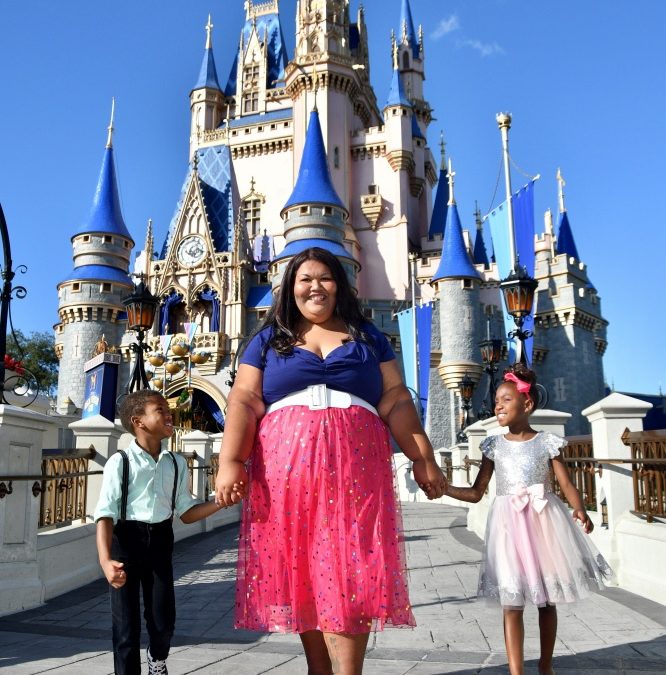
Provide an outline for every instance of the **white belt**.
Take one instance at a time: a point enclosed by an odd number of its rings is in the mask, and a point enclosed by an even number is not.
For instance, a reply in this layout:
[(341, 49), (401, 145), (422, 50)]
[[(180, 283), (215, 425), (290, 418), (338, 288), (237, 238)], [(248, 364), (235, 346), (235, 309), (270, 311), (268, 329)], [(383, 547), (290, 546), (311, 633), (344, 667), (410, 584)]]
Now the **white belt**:
[(378, 416), (377, 409), (363, 399), (352, 394), (328, 388), (325, 384), (307, 386), (307, 388), (286, 396), (283, 398), (269, 405), (266, 410), (266, 415), (283, 407), (297, 405), (307, 406), (312, 410), (322, 410), (330, 407), (341, 408), (347, 408), (353, 405), (363, 407)]

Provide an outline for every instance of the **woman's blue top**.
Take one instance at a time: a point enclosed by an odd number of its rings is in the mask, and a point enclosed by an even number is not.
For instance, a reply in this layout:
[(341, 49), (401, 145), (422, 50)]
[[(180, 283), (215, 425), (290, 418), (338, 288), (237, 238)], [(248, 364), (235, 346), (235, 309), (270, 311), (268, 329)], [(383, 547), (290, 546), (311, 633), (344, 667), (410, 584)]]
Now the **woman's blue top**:
[(383, 392), (383, 383), (379, 363), (395, 359), (395, 355), (385, 335), (372, 324), (365, 322), (362, 327), (369, 339), (368, 343), (361, 341), (350, 341), (342, 344), (323, 358), (312, 352), (300, 347), (294, 347), (291, 355), (281, 355), (271, 348), (265, 350), (265, 346), (271, 335), (272, 327), (264, 328), (252, 338), (240, 358), (240, 362), (263, 370), (263, 401), (268, 405), (310, 385), (324, 384), (331, 388), (358, 396), (374, 406), (378, 404)]

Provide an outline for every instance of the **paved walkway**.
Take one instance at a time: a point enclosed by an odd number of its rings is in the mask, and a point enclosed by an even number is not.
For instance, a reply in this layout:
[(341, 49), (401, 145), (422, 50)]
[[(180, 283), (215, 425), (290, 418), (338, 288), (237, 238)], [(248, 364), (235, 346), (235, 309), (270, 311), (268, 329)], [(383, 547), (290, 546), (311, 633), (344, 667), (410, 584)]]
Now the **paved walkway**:
[[(389, 630), (371, 636), (364, 675), (433, 675), (447, 673), (507, 673), (500, 610), (474, 601), (481, 542), (465, 528), (464, 509), (426, 503), (404, 505), (411, 596), (418, 625), (416, 629)], [(233, 630), (232, 623), (237, 526), (183, 540), (176, 547), (175, 564), (178, 619), (175, 643), (168, 661), (170, 674), (297, 675), (307, 673), (298, 638), (290, 635), (266, 635)], [(106, 582), (99, 581), (50, 601), (44, 607), (0, 618), (0, 672), (21, 675), (40, 673), (103, 675), (113, 673)], [(558, 675), (583, 674), (590, 675), (666, 673), (666, 607), (617, 589), (610, 589), (607, 593), (559, 611), (560, 627), (556, 648), (555, 668)], [(535, 673), (538, 654), (538, 632), (535, 609), (526, 611), (526, 671)]]

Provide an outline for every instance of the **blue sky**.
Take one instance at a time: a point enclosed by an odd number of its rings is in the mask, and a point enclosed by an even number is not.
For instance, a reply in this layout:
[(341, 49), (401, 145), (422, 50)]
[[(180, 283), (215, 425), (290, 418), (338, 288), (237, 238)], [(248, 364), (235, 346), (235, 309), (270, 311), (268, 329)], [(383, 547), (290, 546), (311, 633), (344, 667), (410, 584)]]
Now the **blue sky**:
[[(456, 196), (464, 228), (472, 228), (475, 199), (484, 212), (503, 198), (501, 183), (493, 202), (502, 154), (494, 114), (504, 110), (512, 112), (511, 153), (521, 171), (542, 176), (536, 187), (536, 223), (540, 232), (545, 208), (557, 209), (556, 170), (560, 166), (566, 182), (566, 202), (578, 250), (601, 297), (604, 316), (610, 322), (605, 367), (607, 381), (619, 390), (655, 393), (666, 383), (666, 353), (661, 342), (666, 330), (662, 285), (666, 242), (661, 211), (666, 175), (662, 155), (666, 147), (664, 76), (666, 3), (651, 0), (538, 3), (531, 0), (411, 0), (414, 22), (425, 27), (426, 95), (435, 111), (428, 138), (436, 153), (441, 129), (456, 172)], [(10, 229), (14, 267), (25, 263), (29, 270), (14, 280), (28, 289), (28, 297), (11, 303), (15, 326), (25, 331), (48, 330), (57, 322), (56, 284), (71, 268), (71, 236), (88, 215), (103, 154), (112, 96), (116, 96), (115, 148), (124, 218), (140, 248), (148, 218), (152, 218), (159, 243), (165, 235), (187, 167), (190, 89), (196, 79), (203, 52), (207, 15), (212, 13), (214, 50), (220, 79), (226, 81), (244, 17), (243, 0), (120, 0), (113, 2), (26, 0), (2, 5), (0, 51), (0, 198)], [(371, 48), (371, 75), (381, 107), (387, 98), (391, 74), (390, 31), (399, 27), (400, 0), (364, 0)], [(295, 0), (280, 0), (282, 26), (288, 45), (293, 49)], [(514, 187), (524, 182), (521, 172), (513, 170)]]

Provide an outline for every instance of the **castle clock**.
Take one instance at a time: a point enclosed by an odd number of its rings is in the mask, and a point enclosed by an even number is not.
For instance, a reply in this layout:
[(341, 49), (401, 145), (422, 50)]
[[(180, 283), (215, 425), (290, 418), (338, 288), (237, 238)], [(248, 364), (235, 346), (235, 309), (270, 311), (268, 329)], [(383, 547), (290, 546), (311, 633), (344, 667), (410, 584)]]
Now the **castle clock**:
[(177, 257), (179, 262), (185, 266), (193, 266), (200, 262), (204, 257), (206, 253), (206, 241), (199, 235), (192, 235), (183, 239), (180, 243), (177, 250)]

